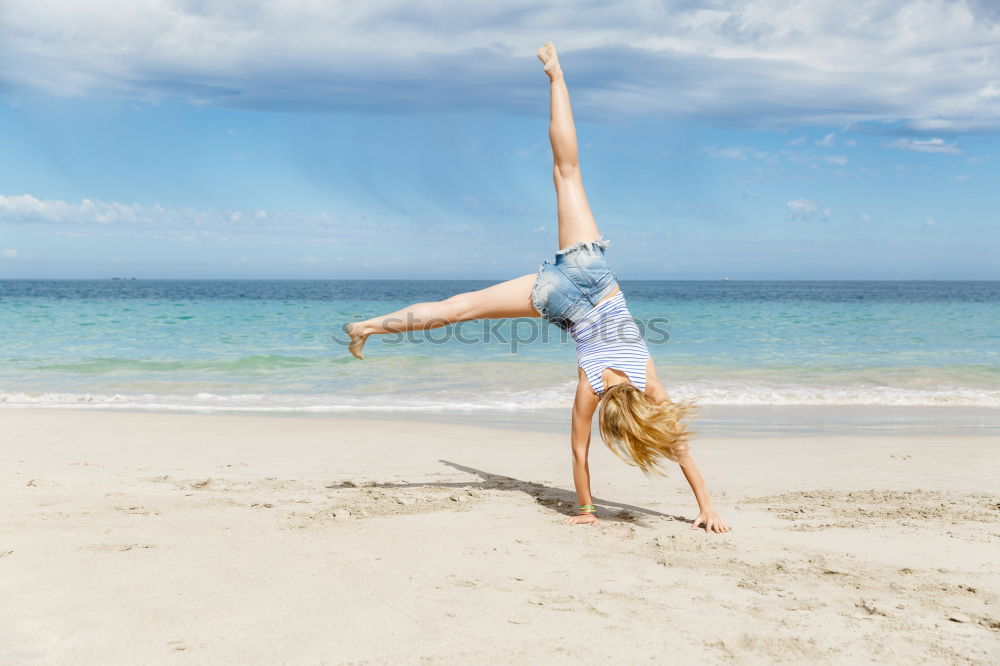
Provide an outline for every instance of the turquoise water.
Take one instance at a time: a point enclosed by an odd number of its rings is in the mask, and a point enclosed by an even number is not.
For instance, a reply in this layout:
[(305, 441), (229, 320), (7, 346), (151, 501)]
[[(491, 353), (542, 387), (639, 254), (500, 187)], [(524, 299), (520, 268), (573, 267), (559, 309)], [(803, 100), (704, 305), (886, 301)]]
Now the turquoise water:
[[(339, 324), (489, 285), (489, 281), (165, 281), (136, 280), (41, 281), (0, 281), (0, 405), (310, 412), (505, 412), (570, 406), (576, 379), (573, 345), (559, 330), (536, 319), (467, 323), (429, 332), (371, 339), (363, 362), (353, 359), (337, 341)], [(674, 398), (696, 397), (705, 405), (816, 405), (1000, 407), (1000, 282), (726, 282), (626, 282), (622, 285), (635, 318), (644, 330), (661, 378)]]

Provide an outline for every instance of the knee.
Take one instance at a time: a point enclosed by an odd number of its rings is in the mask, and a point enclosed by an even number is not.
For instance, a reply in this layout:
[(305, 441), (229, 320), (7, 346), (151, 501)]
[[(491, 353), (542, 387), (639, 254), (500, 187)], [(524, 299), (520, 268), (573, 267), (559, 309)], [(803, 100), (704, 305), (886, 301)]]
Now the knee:
[(475, 299), (469, 294), (459, 294), (449, 298), (442, 302), (444, 307), (447, 319), (452, 322), (457, 322), (469, 320), (477, 318), (475, 307)]
[(570, 180), (575, 180), (580, 178), (579, 162), (575, 161), (567, 161), (562, 163), (555, 163), (553, 167), (553, 178), (558, 183)]

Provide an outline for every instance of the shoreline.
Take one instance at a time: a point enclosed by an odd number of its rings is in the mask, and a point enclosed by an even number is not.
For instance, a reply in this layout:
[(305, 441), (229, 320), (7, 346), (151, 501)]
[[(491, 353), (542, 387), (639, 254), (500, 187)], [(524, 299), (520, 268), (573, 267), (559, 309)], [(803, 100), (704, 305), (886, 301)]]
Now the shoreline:
[[(718, 437), (883, 436), (935, 435), (940, 436), (1000, 436), (1000, 408), (955, 406), (922, 407), (906, 406), (806, 405), (704, 405), (693, 425), (699, 436)], [(481, 425), (499, 428), (548, 432), (564, 432), (569, 428), (570, 408), (557, 409), (420, 411), (293, 411), (182, 407), (168, 408), (145, 408), (128, 405), (32, 405), (0, 403), (0, 412), (38, 411), (56, 413), (78, 412), (240, 416), (292, 419), (299, 418), (378, 422), (416, 422), (449, 425)]]

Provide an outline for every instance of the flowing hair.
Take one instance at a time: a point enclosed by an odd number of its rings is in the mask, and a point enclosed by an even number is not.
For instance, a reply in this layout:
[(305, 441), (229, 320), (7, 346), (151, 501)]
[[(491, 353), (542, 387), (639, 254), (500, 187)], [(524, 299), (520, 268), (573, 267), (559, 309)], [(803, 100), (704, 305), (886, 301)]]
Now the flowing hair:
[(689, 440), (692, 433), (682, 421), (692, 418), (697, 410), (692, 401), (672, 402), (656, 402), (629, 382), (621, 382), (610, 387), (603, 394), (599, 408), (599, 428), (604, 442), (613, 453), (628, 464), (639, 467), (647, 476), (666, 476), (663, 466), (666, 461), (680, 462), (687, 455)]

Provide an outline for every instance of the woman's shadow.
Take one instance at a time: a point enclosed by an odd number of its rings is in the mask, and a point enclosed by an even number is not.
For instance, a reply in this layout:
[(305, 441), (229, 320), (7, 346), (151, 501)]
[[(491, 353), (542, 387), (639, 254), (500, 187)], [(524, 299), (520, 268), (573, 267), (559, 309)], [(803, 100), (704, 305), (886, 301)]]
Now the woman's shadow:
[[(548, 486), (537, 482), (520, 480), (511, 477), (494, 474), (450, 461), (439, 459), (440, 462), (463, 472), (478, 476), (483, 480), (475, 485), (487, 489), (516, 490), (526, 493), (541, 505), (568, 516), (578, 515), (577, 497), (575, 492)], [(643, 507), (602, 499), (596, 496), (591, 499), (599, 511), (599, 518), (607, 520), (641, 524), (640, 516), (656, 517), (691, 524), (692, 520), (679, 515), (668, 514)]]
[[(378, 483), (372, 485), (382, 488), (400, 488), (426, 486), (449, 488), (463, 488), (467, 487), (491, 490), (521, 491), (530, 496), (540, 505), (567, 516), (573, 516), (578, 514), (576, 502), (577, 498), (575, 492), (548, 486), (537, 482), (520, 480), (512, 477), (495, 474), (446, 460), (438, 461), (462, 472), (477, 476), (482, 480), (478, 482)], [(640, 516), (648, 516), (692, 524), (693, 520), (677, 515), (669, 514), (629, 504), (594, 497), (592, 501), (598, 506), (599, 518), (612, 521), (633, 523), (641, 525)]]

